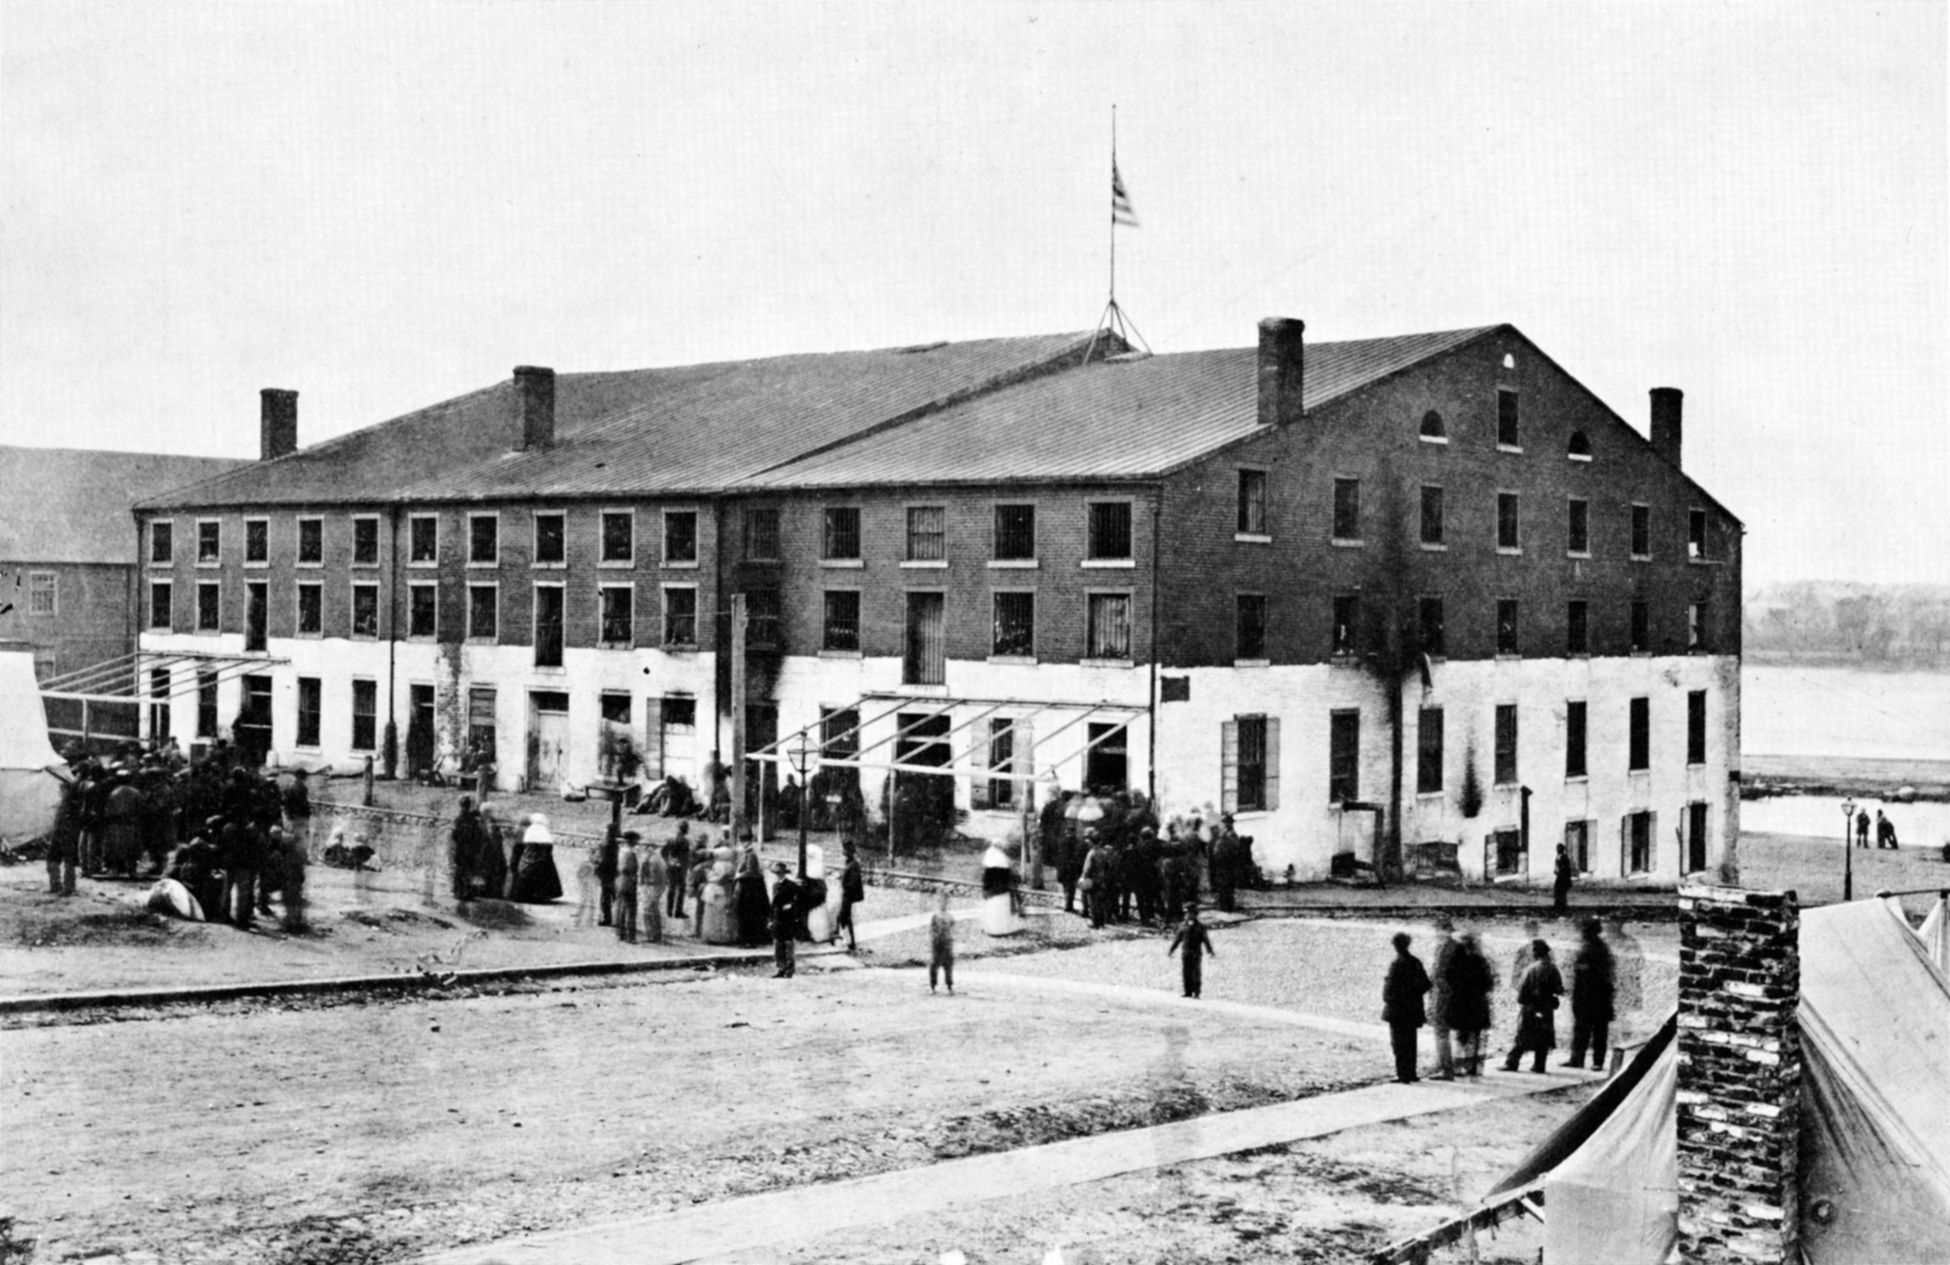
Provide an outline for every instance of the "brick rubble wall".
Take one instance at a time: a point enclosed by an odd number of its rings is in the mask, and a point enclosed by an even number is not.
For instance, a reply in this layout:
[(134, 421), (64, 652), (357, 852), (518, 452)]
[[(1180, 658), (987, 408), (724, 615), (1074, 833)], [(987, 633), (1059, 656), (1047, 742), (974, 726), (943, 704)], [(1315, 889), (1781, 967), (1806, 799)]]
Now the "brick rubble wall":
[(1798, 902), (1794, 892), (1768, 893), (1701, 885), (1680, 889), (1681, 947), (1679, 988), (1677, 1116), (1680, 1196), (1679, 1227), (1682, 1259), (1704, 1265), (1720, 1262), (1787, 1262), (1798, 1253), (1797, 1163), (1802, 1061), (1796, 1011), (1799, 997)]

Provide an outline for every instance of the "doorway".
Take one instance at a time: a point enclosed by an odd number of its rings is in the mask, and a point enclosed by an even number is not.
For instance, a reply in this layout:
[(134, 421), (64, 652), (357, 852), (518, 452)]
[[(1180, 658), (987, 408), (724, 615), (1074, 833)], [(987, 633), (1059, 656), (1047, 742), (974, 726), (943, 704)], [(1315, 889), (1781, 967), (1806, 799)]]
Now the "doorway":
[(1685, 873), (1698, 873), (1707, 869), (1708, 805), (1704, 802), (1694, 802), (1687, 805), (1687, 817)]
[(1126, 726), (1120, 725), (1091, 723), (1088, 727), (1089, 750), (1085, 761), (1085, 786), (1088, 790), (1106, 793), (1122, 792), (1128, 789), (1128, 740)]
[[(888, 783), (888, 816), (900, 848), (937, 848), (954, 824), (956, 787), (954, 777), (903, 770), (890, 776)], [(895, 763), (947, 769), (952, 764), (951, 721), (948, 714), (902, 713), (897, 716), (897, 730), (902, 732), (895, 745)]]
[(266, 675), (251, 674), (242, 677), (243, 691), (242, 706), (235, 725), (233, 736), (237, 747), (249, 766), (262, 766), (272, 745), (271, 704), (271, 678)]
[(567, 771), (567, 753), (569, 741), (569, 704), (567, 692), (533, 690), (530, 694), (530, 718), (526, 772), (527, 788), (531, 791), (558, 788)]
[(406, 767), (408, 778), (419, 778), (434, 770), (436, 750), (434, 688), (431, 684), (409, 684), (409, 721), (405, 745)]

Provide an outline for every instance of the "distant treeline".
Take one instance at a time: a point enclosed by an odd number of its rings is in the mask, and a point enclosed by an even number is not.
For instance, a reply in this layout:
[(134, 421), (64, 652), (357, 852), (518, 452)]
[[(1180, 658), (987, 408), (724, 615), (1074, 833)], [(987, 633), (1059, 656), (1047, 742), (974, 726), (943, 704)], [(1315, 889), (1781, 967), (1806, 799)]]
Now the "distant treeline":
[(1950, 585), (1877, 585), (1829, 581), (1804, 581), (1766, 587), (1749, 594), (1744, 601), (1744, 649), (1750, 653), (1817, 660), (1874, 663), (1950, 663)]

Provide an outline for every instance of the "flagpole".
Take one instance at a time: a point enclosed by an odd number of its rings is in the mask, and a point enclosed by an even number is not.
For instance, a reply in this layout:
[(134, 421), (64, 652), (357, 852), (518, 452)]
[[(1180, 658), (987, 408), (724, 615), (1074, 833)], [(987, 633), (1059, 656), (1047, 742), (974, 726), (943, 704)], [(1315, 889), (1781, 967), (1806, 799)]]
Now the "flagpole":
[(1109, 231), (1109, 297), (1110, 307), (1115, 308), (1115, 253), (1116, 199), (1115, 187), (1116, 171), (1116, 106), (1113, 102), (1111, 113), (1112, 133), (1111, 142), (1113, 165), (1113, 188), (1111, 198), (1111, 211)]

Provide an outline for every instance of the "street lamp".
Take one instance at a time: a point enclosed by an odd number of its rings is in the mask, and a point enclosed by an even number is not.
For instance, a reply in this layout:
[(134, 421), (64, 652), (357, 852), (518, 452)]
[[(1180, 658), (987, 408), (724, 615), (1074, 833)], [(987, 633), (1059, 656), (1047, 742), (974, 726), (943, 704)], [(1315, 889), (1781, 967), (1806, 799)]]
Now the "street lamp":
[(1852, 860), (1851, 831), (1856, 805), (1846, 797), (1841, 804), (1844, 821), (1843, 837), (1845, 861), (1844, 894), (1844, 902), (1852, 900)]
[(807, 878), (808, 831), (809, 817), (808, 789), (809, 783), (808, 771), (814, 762), (814, 754), (807, 731), (803, 730), (798, 734), (796, 743), (788, 753), (793, 768), (798, 772), (800, 783), (798, 875), (799, 882), (804, 883)]

